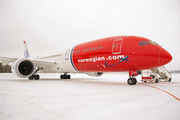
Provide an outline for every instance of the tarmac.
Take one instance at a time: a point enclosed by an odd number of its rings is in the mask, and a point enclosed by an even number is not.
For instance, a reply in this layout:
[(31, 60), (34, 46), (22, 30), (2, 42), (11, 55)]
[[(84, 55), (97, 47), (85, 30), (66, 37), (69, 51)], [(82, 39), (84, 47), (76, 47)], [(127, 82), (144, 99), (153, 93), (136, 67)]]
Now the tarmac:
[(146, 83), (141, 83), (141, 76), (137, 76), (138, 82), (136, 85), (127, 85), (128, 74), (106, 74), (101, 77), (94, 77), (88, 76), (84, 74), (71, 74), (71, 80), (63, 80), (59, 79), (59, 74), (40, 74), (41, 80), (31, 80), (19, 78), (11, 74), (5, 74), (0, 74), (0, 120), (180, 120), (180, 74), (172, 74), (172, 82)]

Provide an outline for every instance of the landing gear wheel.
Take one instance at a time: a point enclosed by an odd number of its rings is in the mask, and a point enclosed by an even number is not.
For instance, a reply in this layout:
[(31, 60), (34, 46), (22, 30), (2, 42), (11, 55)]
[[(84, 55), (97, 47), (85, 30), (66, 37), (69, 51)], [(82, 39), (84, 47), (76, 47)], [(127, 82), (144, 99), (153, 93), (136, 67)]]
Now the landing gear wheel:
[(136, 78), (133, 78), (133, 80), (134, 86), (137, 82)]
[(137, 82), (136, 78), (129, 78), (128, 81), (127, 81), (129, 85), (135, 85)]
[(63, 79), (64, 79), (64, 75), (60, 75), (60, 78)]
[(39, 80), (40, 78), (40, 76), (38, 75), (33, 75), (29, 77), (29, 80), (34, 80), (32, 79)]
[(29, 80), (33, 80), (33, 75), (29, 77)]
[(170, 81), (173, 79), (169, 78), (168, 82), (172, 82)]
[(34, 75), (34, 79), (37, 80), (39, 80), (40, 76), (39, 78), (39, 75)]
[(60, 75), (60, 78), (63, 79), (70, 79), (72, 77), (69, 75)]
[(67, 75), (68, 79), (70, 79), (72, 77), (69, 75)]
[(133, 79), (131, 78), (129, 78), (127, 82), (128, 82), (129, 85), (133, 85)]
[(68, 78), (67, 75), (64, 75), (64, 79), (67, 79)]

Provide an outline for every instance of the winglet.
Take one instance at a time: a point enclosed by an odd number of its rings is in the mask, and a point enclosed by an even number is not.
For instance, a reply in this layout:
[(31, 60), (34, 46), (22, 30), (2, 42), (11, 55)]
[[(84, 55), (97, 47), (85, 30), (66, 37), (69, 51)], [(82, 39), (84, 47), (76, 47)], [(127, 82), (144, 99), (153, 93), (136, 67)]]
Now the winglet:
[(24, 44), (24, 57), (27, 58), (29, 57), (29, 52), (25, 41), (23, 42)]

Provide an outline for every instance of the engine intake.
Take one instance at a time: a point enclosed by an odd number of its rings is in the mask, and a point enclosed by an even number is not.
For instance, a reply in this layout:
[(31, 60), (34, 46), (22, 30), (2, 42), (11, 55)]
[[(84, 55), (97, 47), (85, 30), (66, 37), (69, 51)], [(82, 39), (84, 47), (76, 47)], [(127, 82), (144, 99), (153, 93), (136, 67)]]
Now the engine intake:
[(32, 60), (25, 58), (20, 59), (16, 60), (14, 64), (13, 64), (11, 68), (13, 73), (18, 76), (21, 77), (25, 78), (30, 76), (34, 73), (35, 69), (35, 66), (33, 62), (34, 61), (30, 61)]

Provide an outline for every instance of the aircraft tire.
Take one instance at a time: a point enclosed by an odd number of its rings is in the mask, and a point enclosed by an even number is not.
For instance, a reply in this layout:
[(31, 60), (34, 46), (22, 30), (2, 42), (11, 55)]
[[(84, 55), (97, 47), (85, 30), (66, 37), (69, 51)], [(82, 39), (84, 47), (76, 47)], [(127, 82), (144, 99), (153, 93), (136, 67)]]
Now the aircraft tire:
[(60, 75), (60, 78), (63, 79), (64, 79), (64, 75)]
[(169, 78), (168, 82), (172, 82), (170, 81), (173, 79)]
[(70, 79), (72, 77), (69, 75), (60, 75), (60, 78), (63, 79)]
[(72, 77), (69, 75), (67, 75), (67, 78), (70, 79)]
[(34, 79), (37, 80), (39, 80), (40, 76), (38, 75), (34, 75)]
[(29, 80), (33, 80), (33, 75), (28, 78)]
[(135, 85), (137, 82), (136, 78), (129, 78), (127, 82), (129, 85)]
[(136, 78), (133, 78), (133, 80), (134, 86), (137, 82)]
[(30, 80), (36, 79), (34, 80), (39, 80), (40, 78), (40, 76), (38, 75), (33, 75), (28, 78)]

